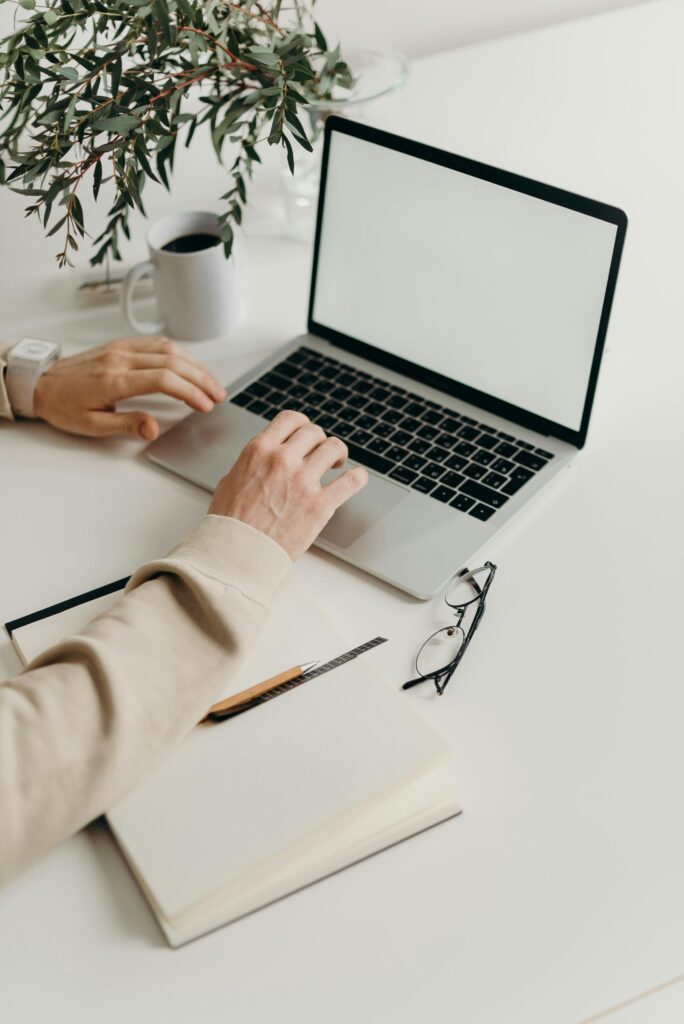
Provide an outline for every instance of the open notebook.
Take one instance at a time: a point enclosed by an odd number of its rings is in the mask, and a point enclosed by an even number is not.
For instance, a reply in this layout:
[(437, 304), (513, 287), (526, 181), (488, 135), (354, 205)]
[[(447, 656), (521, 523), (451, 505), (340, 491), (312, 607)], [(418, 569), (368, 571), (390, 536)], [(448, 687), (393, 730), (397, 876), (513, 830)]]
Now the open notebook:
[[(413, 711), (407, 699), (376, 672), (370, 652), (234, 718), (220, 723), (201, 723), (129, 795), (107, 813), (107, 821), (171, 945), (176, 947), (458, 813), (447, 744)], [(294, 580), (283, 585), (256, 648), (226, 689), (225, 697), (306, 659), (334, 659), (348, 647), (323, 609)], [(93, 616), (107, 610), (121, 593), (105, 587), (90, 600), (72, 602), (7, 625), (14, 645), (25, 664), (63, 636), (80, 631)]]

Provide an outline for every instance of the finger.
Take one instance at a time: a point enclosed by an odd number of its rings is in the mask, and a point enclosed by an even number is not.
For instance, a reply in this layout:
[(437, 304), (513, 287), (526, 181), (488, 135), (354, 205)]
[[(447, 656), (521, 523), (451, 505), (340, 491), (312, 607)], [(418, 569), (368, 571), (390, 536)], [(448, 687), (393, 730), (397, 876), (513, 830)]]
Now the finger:
[(326, 437), (325, 433), (322, 428), (311, 423), (305, 423), (292, 433), (283, 446), (287, 451), (289, 455), (295, 458), (303, 459), (312, 452), (325, 441)]
[(116, 436), (126, 436), (138, 438), (148, 441), (154, 441), (159, 435), (159, 423), (150, 415), (143, 412), (118, 413), (114, 412), (98, 412), (90, 412), (84, 421), (82, 433), (93, 437)]
[(184, 354), (178, 356), (162, 354), (154, 352), (141, 353), (137, 352), (129, 352), (127, 356), (127, 365), (133, 369), (148, 369), (165, 368), (170, 370), (197, 386), (215, 402), (222, 402), (226, 397), (226, 392), (215, 377), (200, 365), (186, 360)]
[(148, 394), (161, 393), (182, 401), (197, 411), (208, 412), (214, 408), (214, 402), (201, 389), (170, 369), (158, 368), (160, 369), (132, 370), (121, 374), (117, 390), (117, 400)]
[(267, 426), (260, 435), (263, 439), (275, 443), (283, 443), (299, 428), (304, 424), (310, 422), (304, 414), (291, 410), (286, 410), (279, 413)]
[(348, 455), (347, 445), (340, 439), (336, 437), (328, 437), (312, 451), (306, 460), (307, 467), (320, 479), (327, 470), (345, 465)]
[(323, 492), (328, 500), (333, 511), (361, 490), (368, 483), (368, 474), (365, 468), (360, 466), (355, 466), (339, 476), (323, 488)]
[(109, 343), (104, 348), (110, 347), (127, 352), (148, 353), (155, 353), (167, 355), (183, 359), (206, 372), (206, 368), (203, 363), (192, 355), (178, 343), (163, 335), (155, 335), (130, 338), (122, 338)]

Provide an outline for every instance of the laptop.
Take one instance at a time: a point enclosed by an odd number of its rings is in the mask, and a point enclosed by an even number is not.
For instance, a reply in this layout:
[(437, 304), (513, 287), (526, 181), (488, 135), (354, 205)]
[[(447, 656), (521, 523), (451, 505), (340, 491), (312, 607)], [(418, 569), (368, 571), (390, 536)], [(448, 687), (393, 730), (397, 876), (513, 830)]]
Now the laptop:
[(419, 598), (432, 597), (461, 567), (477, 562), (479, 551), (560, 473), (585, 443), (627, 224), (623, 210), (343, 118), (332, 117), (326, 122), (307, 330), (229, 387), (230, 398), (209, 414), (192, 414), (147, 448), (148, 457), (156, 463), (212, 491), (248, 440), (282, 409), (298, 409), (348, 445), (350, 459), (369, 469), (369, 485), (338, 511), (316, 541), (319, 547)]

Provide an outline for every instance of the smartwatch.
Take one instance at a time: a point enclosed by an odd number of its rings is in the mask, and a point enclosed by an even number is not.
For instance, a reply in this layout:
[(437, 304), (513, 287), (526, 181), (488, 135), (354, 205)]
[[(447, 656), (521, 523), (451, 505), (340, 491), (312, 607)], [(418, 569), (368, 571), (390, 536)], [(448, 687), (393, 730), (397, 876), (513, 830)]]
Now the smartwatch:
[(60, 346), (52, 342), (30, 338), (24, 338), (8, 352), (5, 358), (7, 363), (6, 380), (7, 393), (13, 413), (21, 417), (34, 418), (33, 400), (36, 383), (40, 377), (60, 355)]

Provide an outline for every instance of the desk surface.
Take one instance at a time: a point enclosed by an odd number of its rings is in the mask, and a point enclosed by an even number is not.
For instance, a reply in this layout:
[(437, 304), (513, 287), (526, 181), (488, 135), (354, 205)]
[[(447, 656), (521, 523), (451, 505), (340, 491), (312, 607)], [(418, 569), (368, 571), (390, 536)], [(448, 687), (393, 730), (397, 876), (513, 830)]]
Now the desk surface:
[[(681, 973), (684, 960), (684, 828), (680, 808), (684, 769), (681, 631), (682, 595), (682, 400), (681, 226), (684, 221), (681, 44), (684, 10), (678, 2), (655, 3), (417, 61), (408, 88), (382, 123), (430, 142), (625, 207), (630, 227), (588, 445), (562, 479), (491, 545), (487, 553), (500, 567), (483, 627), (450, 692), (442, 701), (420, 692), (407, 697), (455, 746), (464, 816), (173, 953), (167, 947), (105, 827), (95, 823), (0, 893), (0, 988), (7, 1021), (143, 1020), (264, 1021), (436, 1020), (447, 1013), (470, 1024), (578, 1022)], [(206, 507), (204, 493), (146, 464), (135, 442), (71, 440), (35, 423), (0, 430), (2, 500), (0, 621), (120, 576), (172, 545)], [(64, 338), (72, 349), (125, 331), (115, 308), (74, 308), (74, 276), (58, 276), (36, 223), (24, 228), (19, 198), (2, 191), (5, 267), (0, 285), (4, 328)], [(270, 233), (265, 198), (243, 243), (242, 273), (249, 316), (230, 343), (196, 348), (226, 381), (303, 327), (310, 250)], [(351, 633), (364, 622), (393, 639), (377, 660), (391, 677), (404, 678), (417, 642), (440, 617), (439, 604), (420, 604), (319, 552), (303, 557), (296, 571)], [(221, 195), (221, 173), (194, 150), (179, 170), (173, 202), (190, 207), (196, 195)], [(665, 995), (610, 1015), (610, 1021), (671, 1020), (673, 988)], [(7, 644), (0, 646), (0, 672), (17, 669)], [(148, 203), (153, 216), (169, 208), (169, 198), (155, 193)], [(180, 414), (168, 402), (157, 403), (166, 423)]]

